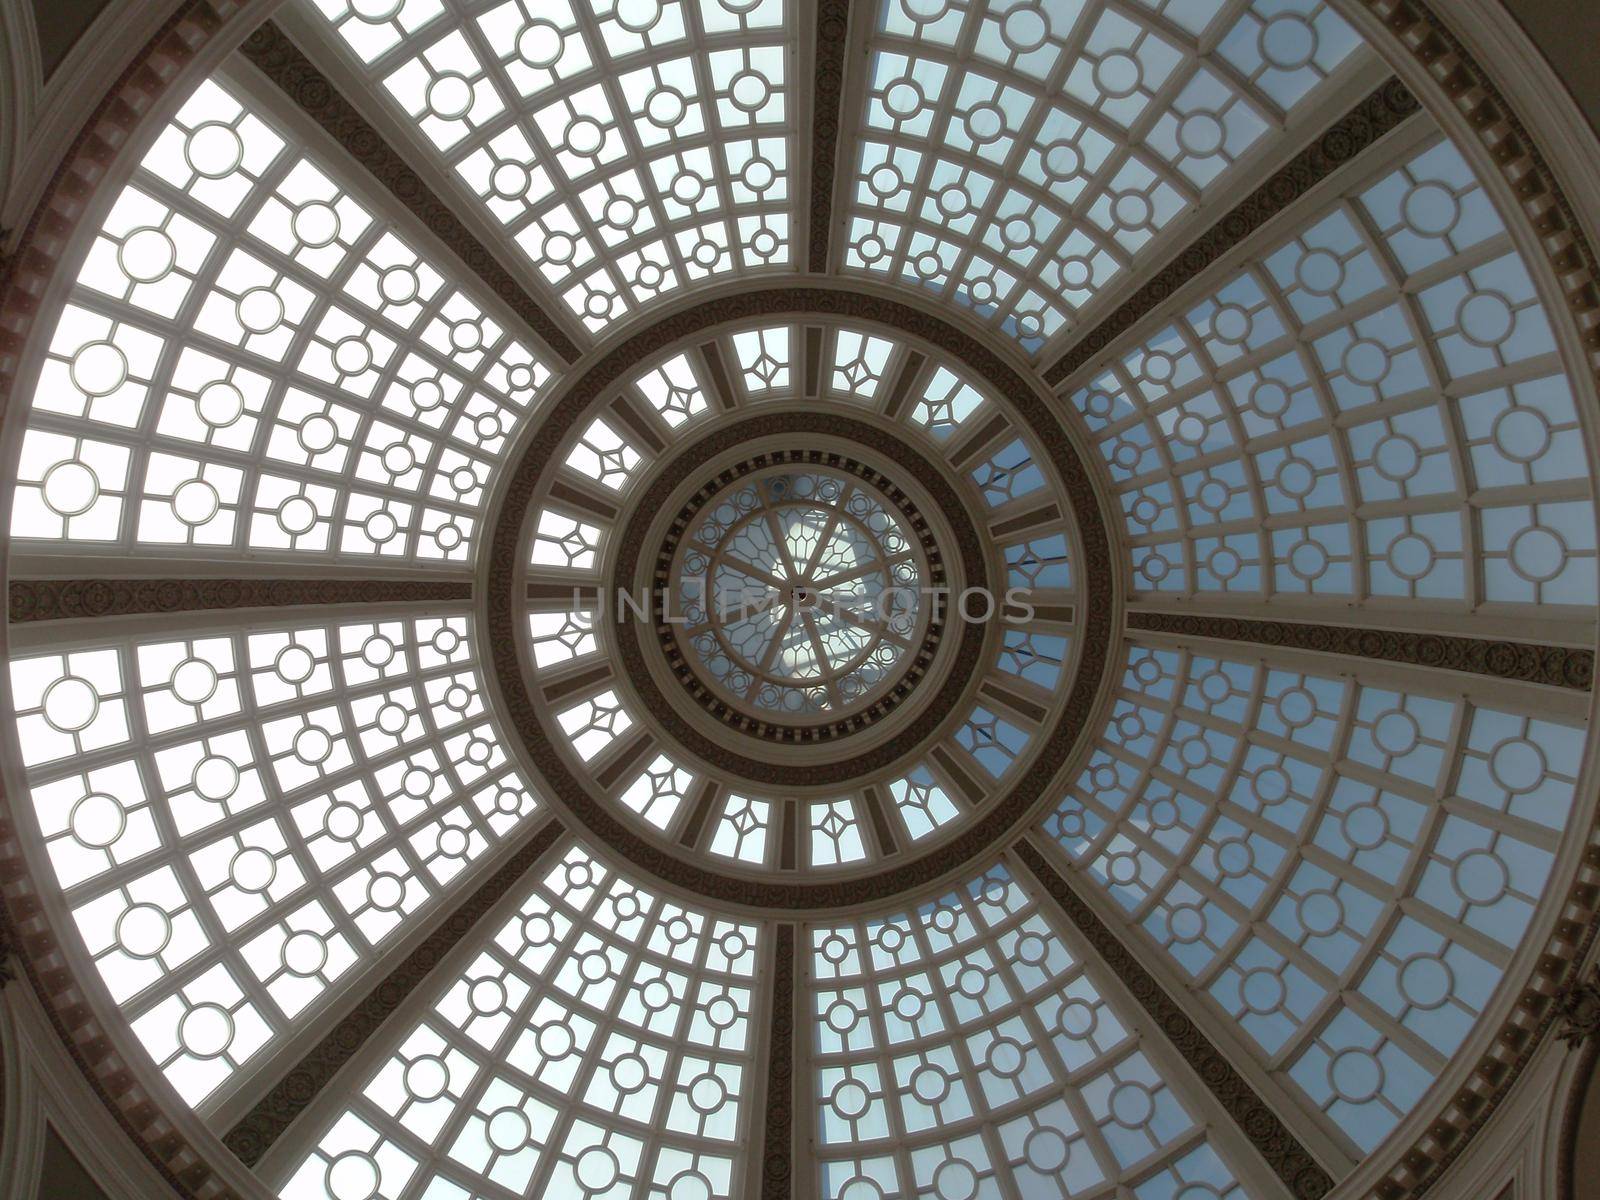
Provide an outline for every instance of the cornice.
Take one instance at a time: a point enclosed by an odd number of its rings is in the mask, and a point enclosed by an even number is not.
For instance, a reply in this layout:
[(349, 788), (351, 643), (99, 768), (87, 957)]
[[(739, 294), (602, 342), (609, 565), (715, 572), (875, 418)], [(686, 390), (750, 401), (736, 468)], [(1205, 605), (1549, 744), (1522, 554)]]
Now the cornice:
[[(1581, 982), (1575, 977), (1564, 990), (1558, 1004), (1563, 1016), (1562, 1040), (1579, 1055), (1571, 1076), (1567, 1098), (1561, 1114), (1555, 1157), (1555, 1200), (1580, 1200), (1575, 1170), (1577, 1147), (1581, 1128), (1600, 1120), (1600, 1113), (1589, 1112), (1590, 1086), (1600, 1062), (1600, 967), (1592, 967), (1588, 980)], [(1573, 1021), (1574, 1009), (1579, 1010), (1579, 1020)]]

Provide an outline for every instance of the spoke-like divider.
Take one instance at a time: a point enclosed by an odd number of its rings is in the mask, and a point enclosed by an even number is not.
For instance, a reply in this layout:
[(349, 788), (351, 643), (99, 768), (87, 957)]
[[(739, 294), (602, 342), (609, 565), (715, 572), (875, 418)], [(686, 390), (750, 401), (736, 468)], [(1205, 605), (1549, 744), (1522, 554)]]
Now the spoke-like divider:
[(817, 16), (815, 29), (813, 106), (809, 131), (811, 141), (808, 267), (812, 273), (821, 274), (828, 272), (837, 166), (836, 159), (841, 123), (841, 109), (850, 8), (849, 0), (817, 0)]
[(1295, 620), (1270, 621), (1190, 612), (1129, 611), (1126, 619), (1129, 630), (1250, 643), (1384, 661), (1584, 691), (1592, 690), (1594, 673), (1593, 649), (1373, 628)]
[(765, 1026), (768, 1044), (760, 1200), (786, 1200), (795, 1193), (794, 1176), (795, 1085), (794, 1081), (796, 925), (782, 922), (775, 927), (771, 986), (767, 992), (770, 1008)]
[(490, 910), (554, 848), (566, 830), (553, 816), (540, 824), (502, 866), (438, 922), (430, 933), (338, 1021), (224, 1136), (223, 1141), (243, 1163), (253, 1167), (362, 1046), (382, 1028), (399, 1004), (417, 987), (454, 945), (466, 938)]
[(245, 41), (240, 51), (269, 80), (324, 129), (398, 202), (417, 216), (487, 288), (509, 306), (557, 357), (571, 364), (582, 352), (563, 327), (526, 291), (488, 248), (462, 224), (451, 209), (343, 94), (323, 74), (276, 23), (268, 20)]
[(1325, 130), (1298, 154), (1252, 191), (1249, 196), (1176, 254), (1128, 299), (1092, 328), (1042, 373), (1047, 384), (1058, 385), (1099, 356), (1118, 338), (1208, 267), (1324, 179), (1366, 151), (1422, 110), (1419, 101), (1398, 78), (1391, 77)]
[(466, 601), (472, 596), (469, 580), (222, 578), (79, 578), (16, 580), (8, 586), (8, 616), (13, 623), (165, 613), (353, 604), (446, 603)]
[(1168, 1041), (1194, 1070), (1247, 1139), (1297, 1200), (1318, 1200), (1332, 1190), (1334, 1180), (1232, 1064), (1100, 918), (1062, 874), (1055, 869), (1027, 836), (1013, 847), (1018, 858), (1133, 995)]

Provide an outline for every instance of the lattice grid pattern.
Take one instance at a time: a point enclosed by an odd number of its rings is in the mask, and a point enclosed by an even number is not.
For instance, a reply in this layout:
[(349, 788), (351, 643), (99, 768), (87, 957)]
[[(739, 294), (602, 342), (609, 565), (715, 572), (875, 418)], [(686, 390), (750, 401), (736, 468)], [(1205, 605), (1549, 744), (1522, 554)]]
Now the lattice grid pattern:
[(284, 1197), (345, 1200), (353, 1194), (371, 1198), (500, 1196), (649, 1197), (654, 1200), (736, 1198), (749, 1134), (757, 965), (763, 945), (759, 929), (679, 906), (634, 886), (574, 847), (539, 875), (513, 914), (487, 931), (460, 973), (432, 987), (425, 1013), (394, 1040), (347, 1107), (325, 1119), (314, 1150), (292, 1171)]
[(1284, 130), (1286, 120), (1360, 47), (1360, 39), (1323, 0), (1112, 0), (1054, 5), (1025, 0), (880, 0), (851, 194), (844, 267), (933, 292), (965, 307), (1033, 351), (1072, 326), (1098, 293), (1143, 262), (1162, 231), (1180, 224)]
[(1133, 646), (1106, 733), (1045, 827), (1081, 869), (1076, 877), (1101, 888), (1123, 914), (1129, 933), (1164, 951), (1205, 1010), (1238, 1027), (1265, 1068), (1293, 1083), (1333, 1136), (1364, 1155), (1410, 1112), (1482, 1014), (1544, 891), (1571, 812), (1584, 735), (1582, 728), (1514, 709), (1479, 706), (1419, 678), (1415, 691), (1305, 671), (1250, 657), (1219, 658), (1199, 651)]
[(55, 331), (31, 402), (10, 529), (16, 543), (139, 553), (235, 553), (465, 566), (492, 469), (550, 377), (547, 368), (441, 266), (427, 260), (333, 167), (298, 148), (296, 135), (261, 116), (234, 84), (205, 81), (160, 136), (116, 201), (92, 245)]
[(1136, 1021), (1105, 998), (1079, 953), (1058, 933), (1021, 883), (1003, 865), (932, 902), (887, 917), (810, 929), (810, 1011), (821, 1194), (828, 1200), (958, 1200), (978, 1196), (1071, 1197), (1114, 1192), (1149, 1200), (1175, 1196), (1246, 1200), (1191, 1105), (1169, 1081), (1171, 1070), (1147, 1052)]
[(465, 614), (423, 618), (373, 618), (90, 644), (12, 660), (10, 670), (33, 812), (85, 948), (137, 1037), (187, 1100), (200, 1106), (256, 1053), (289, 1034), (344, 976), (382, 951), (406, 923), (439, 903), (457, 877), (530, 818), (539, 805), (508, 759), (483, 702)]
[(1127, 521), (1135, 588), (1167, 595), (1336, 596), (1361, 602), (1428, 601), (1467, 611), (1487, 605), (1592, 605), (1596, 587), (1594, 511), (1578, 417), (1542, 304), (1493, 207), (1456, 149), (1437, 139), (1335, 204), (1309, 215), (1296, 235), (1235, 273), (1211, 295), (1071, 389), (1071, 401), (1094, 433)]
[(659, 298), (716, 275), (790, 267), (795, 122), (790, 71), (794, 19), (785, 0), (411, 0), (401, 3), (313, 0), (370, 79), (459, 182), (589, 331), (597, 332)]

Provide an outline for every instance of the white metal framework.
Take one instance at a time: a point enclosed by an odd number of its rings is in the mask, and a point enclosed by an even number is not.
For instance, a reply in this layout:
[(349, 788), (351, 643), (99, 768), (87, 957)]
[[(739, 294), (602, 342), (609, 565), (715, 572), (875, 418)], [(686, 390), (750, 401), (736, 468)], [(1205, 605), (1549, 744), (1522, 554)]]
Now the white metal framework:
[[(499, 474), (608, 339), (701, 292), (799, 272), (811, 78), (797, 72), (817, 11), (803, 0), (292, 0), (358, 88), (351, 101), (398, 124), (528, 292), (584, 336), (569, 377), (446, 247), (237, 59), (203, 82), (124, 176), (72, 263), (7, 420), (21, 426), (8, 552), (38, 563), (192, 564), (196, 576), (481, 579)], [(970, 365), (872, 322), (733, 315), (636, 363), (564, 437), (515, 557), (539, 599), (518, 615), (531, 677), (586, 788), (652, 843), (738, 879), (848, 880), (901, 852), (952, 844), (1041, 754), (1082, 653), (1073, 504), (1037, 436)], [(1440, 122), (1417, 115), (1142, 318), (1054, 392), (1108, 499), (1119, 593), (1134, 608), (1592, 646), (1598, 589), (1592, 400), (1531, 234)], [(1205, 636), (1118, 630), (1105, 717), (1026, 830), (1337, 1178), (1416, 1122), (1505, 1008), (1593, 814), (1589, 694)], [(266, 1091), (283, 1056), (556, 809), (530, 780), (485, 675), (493, 653), (464, 600), (78, 622), (15, 640), (5, 674), (19, 828), (100, 1022), (218, 1132)], [(1375, 56), (1329, 0), (884, 0), (853, 6), (831, 282), (934, 307), (993, 337), (1002, 360), (1045, 365), (1304, 140), (1320, 105), (1348, 105)], [(570, 833), (385, 1024), (270, 1159), (265, 1184), (296, 1200), (505, 1200), (524, 1195), (732, 1200), (758, 1185), (777, 913), (690, 901)], [(950, 476), (996, 570), (1043, 614), (992, 639), (973, 679), (922, 682), (974, 693), (918, 758), (830, 787), (759, 788), (676, 747), (625, 676), (598, 599), (626, 510), (671, 457), (735, 416), (806, 409), (853, 416), (894, 435)], [(933, 892), (797, 921), (796, 1143), (807, 1187), (831, 1200), (1273, 1200), (1283, 1188), (1163, 1033), (1003, 846)], [(698, 672), (738, 707), (802, 720), (849, 716), (892, 686), (928, 614), (892, 594), (923, 583), (928, 561), (890, 504), (841, 473), (783, 468), (724, 489), (686, 532), (672, 581)], [(777, 598), (752, 613), (713, 598), (753, 584)]]

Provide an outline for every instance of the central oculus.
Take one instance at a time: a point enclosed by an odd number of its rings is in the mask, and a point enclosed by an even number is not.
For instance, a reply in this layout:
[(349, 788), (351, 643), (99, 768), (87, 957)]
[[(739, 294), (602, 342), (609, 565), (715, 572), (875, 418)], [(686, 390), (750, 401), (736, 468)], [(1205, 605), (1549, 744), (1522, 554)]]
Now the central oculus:
[(685, 543), (674, 582), (681, 632), (698, 673), (721, 688), (733, 702), (786, 718), (840, 713), (872, 700), (897, 674), (917, 635), (925, 579), (920, 552), (884, 499), (863, 481), (829, 471), (777, 469), (727, 488), (703, 511)]
[(727, 719), (740, 714), (752, 724), (869, 723), (897, 704), (926, 663), (930, 613), (939, 603), (932, 589), (944, 579), (924, 523), (902, 491), (859, 464), (800, 463), (780, 460), (752, 469), (749, 463), (701, 491), (677, 525), (664, 557), (669, 561), (665, 625), (680, 671), (693, 677), (692, 689)]

